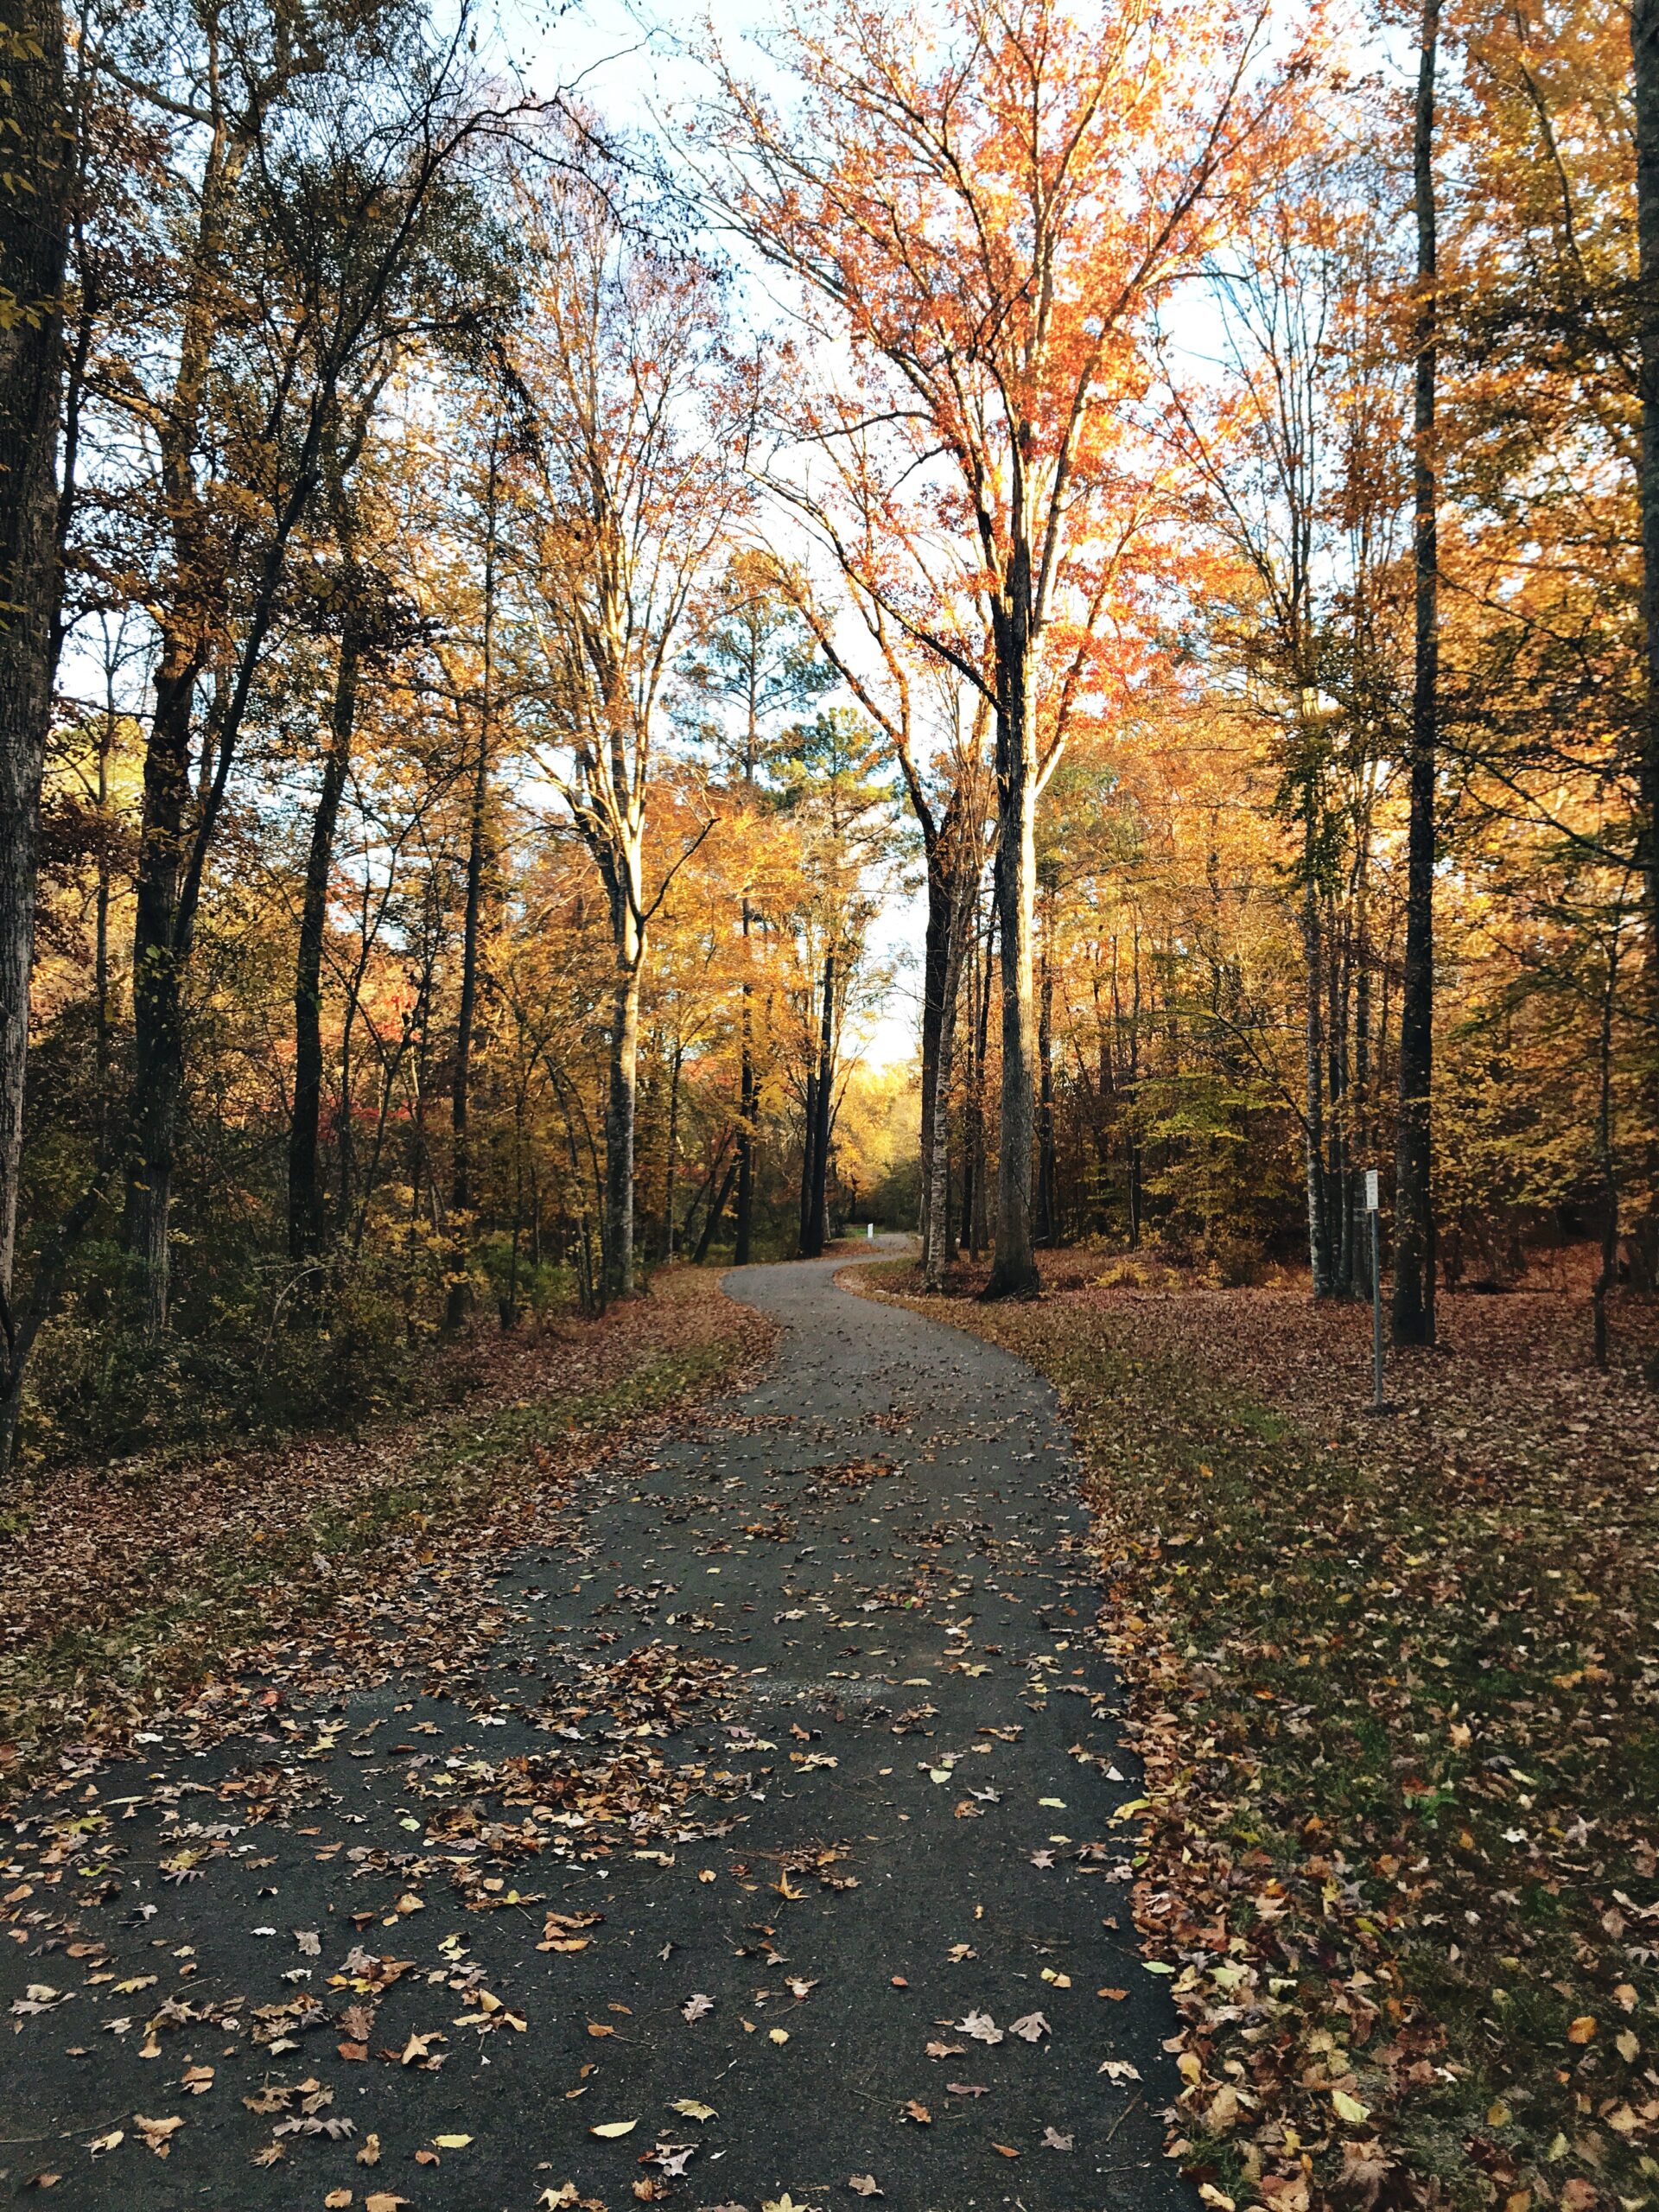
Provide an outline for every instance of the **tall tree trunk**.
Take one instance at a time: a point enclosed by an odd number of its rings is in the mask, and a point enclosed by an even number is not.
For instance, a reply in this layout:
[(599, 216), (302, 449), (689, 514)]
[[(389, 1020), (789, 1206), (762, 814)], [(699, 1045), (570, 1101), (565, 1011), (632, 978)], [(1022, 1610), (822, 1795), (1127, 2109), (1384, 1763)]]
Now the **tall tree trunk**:
[(826, 951), (823, 972), (817, 1064), (808, 1077), (806, 1090), (799, 1247), (803, 1257), (820, 1256), (826, 1240), (829, 1141), (832, 1117), (835, 1038), (836, 961), (833, 950)]
[(671, 1056), (664, 1177), (664, 1257), (671, 1262), (674, 1257), (676, 1243), (676, 1200), (677, 1182), (679, 1103), (683, 1047), (677, 1041)]
[(486, 830), (493, 728), (493, 667), (499, 466), (496, 437), (492, 430), (487, 473), (478, 745), (471, 801), (462, 946), (462, 970), (452, 1096), (452, 1230), (455, 1242), (445, 1316), (445, 1327), (453, 1332), (462, 1325), (472, 1301), (467, 1245), (471, 1236), (467, 1219), (474, 1201), (470, 1133), (471, 1065), (477, 997), (480, 930), (486, 854)]
[(988, 1124), (985, 1095), (989, 1044), (989, 1014), (996, 965), (996, 906), (994, 889), (987, 913), (982, 970), (976, 962), (973, 1063), (971, 1074), (969, 1165), (972, 1187), (964, 1189), (963, 1237), (976, 1262), (989, 1242)]
[[(754, 1192), (754, 1170), (758, 1122), (758, 1085), (753, 1052), (753, 985), (746, 980), (741, 990), (739, 1120), (737, 1135), (738, 1169), (734, 1265), (747, 1266), (751, 1257)], [(747, 898), (743, 902), (742, 924), (746, 946), (752, 922)]]
[(12, 1301), (37, 880), (40, 795), (50, 706), (60, 589), (57, 453), (63, 369), (62, 303), (73, 167), (64, 112), (65, 37), (59, 0), (20, 0), (8, 13), (6, 189), (0, 193), (0, 285), (16, 310), (0, 325), (0, 1474), (10, 1462), (22, 1376)]
[(166, 1326), (169, 1292), (168, 1239), (171, 1189), (183, 1087), (182, 982), (176, 937), (178, 905), (189, 791), (189, 748), (200, 656), (196, 641), (175, 632), (164, 638), (156, 682), (156, 701), (145, 757), (135, 910), (132, 986), (134, 1034), (132, 1110), (130, 1122), (124, 1242), (137, 1287), (140, 1325), (153, 1341)]
[(1438, 643), (1437, 459), (1434, 446), (1438, 331), (1436, 210), (1433, 158), (1440, 0), (1423, 0), (1414, 140), (1417, 257), (1414, 428), (1414, 649), (1405, 941), (1402, 997), (1392, 1333), (1398, 1344), (1433, 1344), (1435, 1332), (1433, 1227), (1431, 1173), (1431, 1110), (1433, 999), (1433, 941), (1438, 710)]
[(810, 1256), (813, 1196), (817, 1184), (815, 1162), (818, 1128), (817, 1103), (817, 1077), (816, 1064), (807, 1071), (804, 1090), (803, 1111), (803, 1155), (798, 1198), (798, 1251), (801, 1257)]
[(707, 1255), (738, 1173), (739, 1162), (734, 1159), (728, 1166), (718, 1190), (712, 1201), (693, 1255), (693, 1265), (701, 1265)]
[(640, 961), (636, 933), (630, 916), (613, 992), (610, 1054), (606, 1112), (607, 1255), (612, 1296), (629, 1296), (634, 1288), (634, 1156), (638, 1081), (638, 1039), (640, 988)]
[(489, 751), (485, 727), (480, 729), (471, 804), (462, 937), (462, 965), (451, 1101), (452, 1156), (451, 1193), (451, 1231), (454, 1245), (444, 1325), (452, 1331), (461, 1326), (472, 1301), (467, 1268), (467, 1216), (474, 1201), (470, 1127), (472, 1057), (478, 992), (479, 947), (484, 869)]
[(936, 1047), (936, 1073), (932, 1100), (931, 1140), (926, 1154), (930, 1186), (924, 1217), (923, 1255), (925, 1287), (935, 1291), (943, 1287), (944, 1268), (950, 1258), (950, 1102), (964, 939), (971, 925), (971, 907), (954, 885), (943, 974), (940, 979), (940, 1014)]
[(934, 1192), (933, 1153), (938, 1122), (935, 1109), (945, 973), (951, 957), (951, 887), (947, 860), (940, 837), (924, 824), (924, 836), (927, 844), (925, 880), (926, 913), (925, 927), (921, 1039), (919, 1149), (921, 1171), (918, 1220), (925, 1274), (928, 1268), (934, 1243), (932, 1207)]
[(317, 1255), (323, 1243), (323, 1205), (318, 1161), (323, 1069), (321, 1030), (322, 959), (334, 837), (353, 738), (359, 658), (358, 638), (348, 624), (340, 637), (327, 753), (308, 846), (297, 952), (294, 996), (296, 1058), (289, 1149), (288, 1229), (289, 1257), (297, 1263)]
[(1648, 1019), (1652, 1026), (1645, 1048), (1648, 1144), (1644, 1191), (1629, 1241), (1638, 1248), (1647, 1279), (1659, 1279), (1659, 0), (1632, 0), (1630, 17), (1634, 104), (1638, 266), (1637, 329), (1641, 432), (1638, 484), (1643, 555), (1642, 609), (1645, 652), (1645, 684), (1640, 754), (1640, 851), (1645, 906)]
[(1035, 852), (1036, 761), (1029, 717), (1029, 640), (1024, 627), (1025, 589), (1014, 590), (1014, 612), (999, 623), (999, 700), (996, 744), (998, 836), (995, 875), (1001, 948), (1001, 1064), (995, 1255), (985, 1296), (1031, 1296), (1040, 1287), (1031, 1230), (1037, 1042), (1033, 988), (1033, 931), (1036, 882)]
[(1040, 1242), (1051, 1247), (1059, 1243), (1058, 1212), (1058, 1165), (1052, 1060), (1052, 976), (1050, 953), (1052, 903), (1050, 899), (1046, 913), (1039, 1000), (1038, 1051), (1039, 1069), (1038, 1159), (1039, 1217)]
[(1307, 852), (1301, 914), (1305, 975), (1304, 1039), (1306, 1199), (1313, 1294), (1317, 1300), (1331, 1295), (1331, 1248), (1324, 1160), (1325, 1141), (1324, 1030), (1322, 996), (1322, 938), (1318, 893), (1312, 858), (1314, 838), (1313, 821), (1313, 798), (1311, 788), (1308, 796)]

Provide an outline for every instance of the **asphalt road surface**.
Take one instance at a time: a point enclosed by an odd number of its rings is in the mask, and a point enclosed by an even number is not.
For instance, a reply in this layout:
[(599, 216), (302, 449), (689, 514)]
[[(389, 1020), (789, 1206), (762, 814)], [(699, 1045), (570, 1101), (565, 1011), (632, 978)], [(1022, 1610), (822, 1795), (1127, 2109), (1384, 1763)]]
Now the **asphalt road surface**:
[[(1089, 1638), (1098, 1599), (1052, 1392), (1018, 1361), (973, 1338), (836, 1287), (832, 1262), (748, 1268), (728, 1287), (787, 1325), (778, 1358), (755, 1389), (594, 1471), (563, 1531), (506, 1562), (467, 1667), (439, 1681), (407, 1670), (369, 1688), (244, 1681), (152, 1732), (143, 1763), (97, 1764), (23, 1829), (1, 1879), (0, 2196), (59, 2206), (516, 2212), (545, 2205), (837, 2208), (868, 2201), (903, 2212), (1139, 2212), (1196, 2202), (1160, 2154), (1173, 2016), (1129, 1924), (1126, 1830), (1111, 1817), (1137, 1786), (1115, 1733), (1118, 1686)], [(440, 1580), (410, 1602), (445, 1603)]]

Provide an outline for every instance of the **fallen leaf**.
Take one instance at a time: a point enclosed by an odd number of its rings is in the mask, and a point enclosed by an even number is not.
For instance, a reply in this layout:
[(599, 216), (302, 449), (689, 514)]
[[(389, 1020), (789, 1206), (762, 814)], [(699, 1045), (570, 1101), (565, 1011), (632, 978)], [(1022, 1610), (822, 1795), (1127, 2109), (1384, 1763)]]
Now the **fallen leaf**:
[(372, 2132), (365, 2138), (363, 2144), (355, 2155), (357, 2164), (365, 2167), (372, 2167), (378, 2164), (381, 2154), (380, 2139), (378, 2133)]
[(439, 2148), (446, 2150), (456, 2150), (466, 2147), (474, 2141), (473, 2135), (463, 2133), (450, 2133), (435, 2136), (434, 2142)]
[(350, 2189), (337, 2188), (326, 2194), (322, 2201), (327, 2212), (342, 2212), (353, 2202), (353, 2193)]
[(695, 2022), (714, 2010), (713, 1999), (705, 1994), (695, 1993), (682, 2008), (683, 2017), (689, 2022)]
[(1030, 2043), (1035, 2043), (1043, 2036), (1052, 2032), (1045, 2017), (1040, 2012), (1034, 2012), (1010, 2024), (1009, 2033)]
[(877, 2184), (871, 2174), (855, 2175), (849, 2176), (848, 2186), (855, 2193), (864, 2197), (882, 2196), (885, 2193)]
[(181, 2117), (175, 2116), (163, 2119), (151, 2119), (136, 2113), (133, 2116), (134, 2126), (147, 2145), (157, 2157), (165, 2158), (169, 2154), (172, 2138), (185, 2124)]
[(715, 2109), (696, 2100), (688, 2098), (672, 2101), (669, 2108), (681, 2115), (702, 2122), (710, 2120), (717, 2116)]
[(1567, 2030), (1567, 2040), (1573, 2045), (1586, 2045), (1597, 2033), (1597, 2020), (1592, 2016), (1585, 2015), (1573, 2018)]
[(925, 2126), (931, 2125), (931, 2115), (930, 2110), (918, 2101), (912, 2099), (906, 2101), (902, 2113), (916, 2123)]
[(1128, 2081), (1140, 2082), (1142, 2078), (1138, 2069), (1131, 2062), (1109, 2058), (1097, 2068), (1097, 2073), (1115, 2082)]
[(591, 2126), (588, 2132), (595, 2137), (609, 2139), (626, 2136), (638, 2125), (637, 2120), (599, 2124)]
[(1071, 2133), (1061, 2133), (1051, 2126), (1046, 2126), (1044, 2132), (1043, 2141), (1045, 2146), (1061, 2152), (1071, 2152), (1074, 2147), (1074, 2136)]

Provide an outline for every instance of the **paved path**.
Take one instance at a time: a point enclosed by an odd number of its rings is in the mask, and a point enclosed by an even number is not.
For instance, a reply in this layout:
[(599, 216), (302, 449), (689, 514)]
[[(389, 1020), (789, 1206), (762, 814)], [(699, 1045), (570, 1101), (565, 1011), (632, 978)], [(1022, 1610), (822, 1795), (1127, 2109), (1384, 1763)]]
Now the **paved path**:
[(190, 1725), (163, 1732), (145, 1764), (99, 1770), (73, 1809), (119, 1815), (79, 1835), (37, 1832), (12, 1863), (0, 1989), (16, 2031), (0, 2043), (0, 2195), (84, 2208), (372, 2206), (372, 2212), (512, 2212), (542, 2204), (850, 2207), (874, 2184), (894, 2212), (1183, 2209), (1194, 2201), (1159, 2155), (1173, 2017), (1135, 1948), (1116, 1808), (1135, 1788), (1114, 1739), (1115, 1681), (1083, 1634), (1094, 1609), (1065, 1442), (1046, 1386), (995, 1347), (836, 1288), (829, 1262), (749, 1268), (730, 1284), (789, 1329), (767, 1378), (672, 1442), (598, 1471), (569, 1538), (513, 1560), (477, 1666), (446, 1695), (409, 1676), (327, 1702), (245, 1686), (245, 1726), (207, 1747)]

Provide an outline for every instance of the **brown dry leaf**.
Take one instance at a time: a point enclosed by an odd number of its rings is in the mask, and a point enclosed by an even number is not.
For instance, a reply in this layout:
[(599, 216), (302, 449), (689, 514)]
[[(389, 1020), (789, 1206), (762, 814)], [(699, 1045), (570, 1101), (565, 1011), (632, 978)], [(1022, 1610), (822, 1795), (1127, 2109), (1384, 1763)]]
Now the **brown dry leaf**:
[(931, 2114), (928, 2108), (918, 2101), (913, 2099), (906, 2101), (903, 2109), (904, 2116), (918, 2124), (925, 2126), (931, 2124)]
[(1574, 2018), (1569, 2024), (1566, 2034), (1568, 2043), (1576, 2045), (1586, 2045), (1592, 2040), (1597, 2032), (1597, 2022), (1593, 2016), (1583, 2015)]
[(341, 2187), (330, 2190), (322, 2200), (326, 2212), (345, 2212), (345, 2208), (350, 2207), (353, 2201), (353, 2192), (348, 2189)]
[(357, 2163), (363, 2167), (372, 2167), (378, 2163), (381, 2153), (380, 2139), (378, 2133), (372, 2132), (365, 2136), (362, 2145), (355, 2155)]
[(885, 2193), (877, 2184), (873, 2176), (868, 2173), (861, 2175), (855, 2174), (849, 2177), (848, 2186), (855, 2193), (865, 2197), (882, 2196)]
[(993, 2140), (990, 2147), (1000, 2155), (1011, 2159), (1018, 2158), (1021, 2154), (1016, 2148)]
[(133, 2116), (134, 2127), (149, 2149), (158, 2157), (166, 2158), (169, 2153), (173, 2136), (185, 2126), (182, 2117), (175, 2116), (161, 2119), (152, 2119), (136, 2113)]

